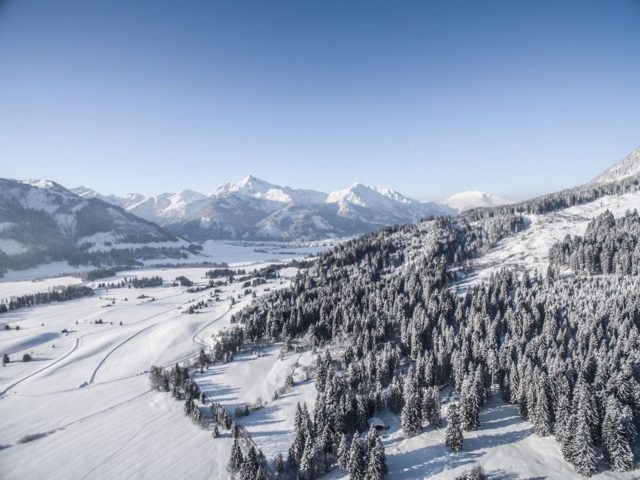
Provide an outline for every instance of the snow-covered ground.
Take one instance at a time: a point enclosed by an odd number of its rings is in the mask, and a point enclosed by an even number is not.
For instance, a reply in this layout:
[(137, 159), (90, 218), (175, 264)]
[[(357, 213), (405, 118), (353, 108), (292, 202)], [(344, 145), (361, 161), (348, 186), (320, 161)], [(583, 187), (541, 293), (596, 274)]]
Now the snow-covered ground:
[(583, 235), (590, 220), (603, 213), (607, 210), (611, 211), (616, 218), (623, 216), (627, 210), (640, 209), (640, 191), (617, 196), (606, 196), (593, 202), (544, 215), (527, 215), (530, 224), (527, 229), (505, 239), (483, 256), (471, 263), (473, 273), (466, 278), (463, 285), (488, 279), (491, 274), (505, 267), (514, 267), (518, 269), (532, 271), (536, 269), (544, 275), (548, 266), (549, 250), (554, 243), (563, 239), (567, 234), (576, 235)]
[[(346, 238), (308, 242), (257, 242), (215, 241), (211, 240), (204, 243), (202, 252), (198, 255), (191, 255), (185, 259), (171, 259), (163, 258), (147, 260), (143, 262), (146, 267), (165, 264), (195, 264), (205, 262), (225, 263), (235, 266), (244, 265), (259, 262), (268, 262), (283, 261), (298, 258), (303, 258), (309, 255), (315, 255), (328, 249), (340, 242), (348, 240)], [(7, 272), (0, 280), (0, 286), (4, 283), (40, 279), (53, 276), (72, 275), (79, 275), (84, 272), (94, 270), (94, 266), (86, 265), (75, 267), (70, 265), (65, 261), (46, 263), (34, 268)]]
[[(213, 298), (210, 290), (186, 294), (186, 288), (166, 285), (158, 288), (100, 290), (95, 297), (9, 312), (0, 316), (0, 353), (9, 353), (12, 362), (0, 370), (0, 478), (79, 478), (225, 478), (231, 442), (228, 434), (214, 440), (208, 431), (196, 426), (184, 415), (182, 402), (176, 402), (167, 394), (150, 391), (146, 371), (153, 364), (165, 366), (192, 357), (211, 335), (228, 325), (232, 314), (251, 302), (251, 295), (241, 295), (241, 285), (236, 284), (224, 288), (218, 301), (192, 315), (183, 313), (191, 303)], [(271, 402), (274, 390), (282, 386), (287, 375), (295, 371), (297, 362), (312, 361), (308, 355), (287, 355), (280, 359), (278, 347), (272, 347), (261, 356), (243, 355), (232, 363), (213, 367), (199, 379), (210, 396), (232, 409), (242, 402), (253, 402), (259, 397), (270, 403), (241, 423), (256, 433), (257, 441), (268, 445), (273, 434), (278, 446), (288, 444), (294, 403), (312, 397), (313, 384), (303, 382), (276, 402)], [(205, 284), (204, 267), (135, 271), (118, 274), (144, 276), (159, 274), (168, 282), (182, 274), (200, 284)], [(287, 285), (284, 278), (255, 288), (257, 294)], [(4, 283), (5, 292), (27, 292), (24, 282)], [(57, 278), (37, 283), (45, 286), (58, 285), (64, 279)], [(20, 361), (26, 352), (34, 356), (31, 362)], [(282, 275), (295, 274), (295, 269), (283, 269)], [(239, 300), (231, 307), (230, 296)], [(137, 298), (143, 294), (156, 300)]]
[[(463, 452), (452, 453), (444, 444), (447, 402), (443, 400), (442, 411), (443, 421), (442, 428), (435, 430), (427, 427), (421, 435), (406, 439), (401, 430), (398, 416), (391, 414), (380, 417), (390, 428), (382, 433), (389, 470), (388, 480), (408, 480), (419, 479), (450, 480), (476, 465), (481, 465), (491, 480), (503, 480), (538, 479), (561, 480), (584, 479), (562, 457), (559, 443), (552, 437), (539, 437), (534, 433), (533, 426), (519, 415), (515, 406), (503, 402), (497, 393), (484, 404), (480, 414), (480, 430), (464, 433)], [(591, 478), (629, 480), (639, 478), (640, 471), (622, 473), (606, 470), (602, 464), (601, 472)], [(329, 479), (347, 479), (343, 472), (336, 471), (326, 477)]]

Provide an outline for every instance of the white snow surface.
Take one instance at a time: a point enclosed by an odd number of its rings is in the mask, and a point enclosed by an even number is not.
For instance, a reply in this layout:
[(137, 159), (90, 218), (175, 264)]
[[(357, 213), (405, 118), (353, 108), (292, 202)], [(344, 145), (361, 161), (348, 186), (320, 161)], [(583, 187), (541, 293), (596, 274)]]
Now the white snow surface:
[[(243, 289), (239, 283), (224, 288), (220, 300), (192, 315), (182, 313), (190, 303), (210, 298), (210, 291), (188, 294), (185, 289), (166, 284), (158, 288), (101, 290), (92, 298), (13, 311), (0, 317), (0, 327), (20, 325), (20, 330), (1, 330), (0, 351), (9, 353), (12, 362), (0, 371), (0, 475), (4, 479), (82, 479), (229, 478), (226, 468), (232, 441), (228, 433), (214, 440), (206, 429), (195, 426), (183, 413), (183, 402), (176, 402), (169, 394), (150, 391), (146, 371), (150, 365), (169, 365), (192, 357), (211, 336), (227, 326), (232, 314), (251, 302), (251, 295), (245, 295), (231, 308), (228, 297), (238, 297)], [(309, 354), (279, 355), (279, 346), (273, 346), (261, 354), (245, 353), (229, 364), (215, 366), (196, 379), (209, 395), (229, 408), (261, 398), (265, 406), (241, 422), (271, 454), (287, 445), (292, 435), (292, 415), (297, 401), (312, 402), (315, 391), (312, 383), (302, 381), (298, 369), (312, 358)], [(161, 274), (168, 283), (181, 274), (200, 284), (206, 283), (203, 267), (124, 272), (118, 276)], [(275, 401), (270, 397), (292, 371), (301, 384)], [(268, 289), (283, 288), (288, 282), (276, 280), (255, 289), (260, 296)], [(24, 283), (5, 285), (5, 292), (26, 292)], [(33, 361), (27, 363), (19, 361), (24, 353), (32, 353)], [(295, 269), (285, 269), (281, 275), (295, 275)], [(157, 300), (137, 299), (141, 292)], [(92, 323), (101, 318), (104, 324)]]
[(513, 203), (511, 200), (488, 193), (479, 191), (467, 191), (458, 193), (447, 198), (442, 203), (460, 212), (476, 208), (486, 208), (507, 205)]
[(0, 238), (0, 252), (1, 252), (7, 255), (15, 255), (27, 252), (28, 248), (24, 245), (16, 240)]

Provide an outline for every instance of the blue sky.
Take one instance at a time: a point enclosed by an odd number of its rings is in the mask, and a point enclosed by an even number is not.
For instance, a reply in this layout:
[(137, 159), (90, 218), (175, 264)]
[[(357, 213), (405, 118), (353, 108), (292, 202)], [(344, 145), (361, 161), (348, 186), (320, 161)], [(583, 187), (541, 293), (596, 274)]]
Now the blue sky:
[(19, 178), (51, 178), (69, 187), (84, 184), (106, 193), (137, 191), (148, 194), (192, 188), (208, 194), (222, 181), (237, 180), (250, 173), (276, 183), (330, 191), (358, 182), (390, 187), (417, 198), (438, 199), (462, 190), (478, 189), (518, 199), (584, 182), (640, 145), (640, 1), (363, 1), (170, 1), (154, 0), (64, 1), (0, 0), (0, 176)]

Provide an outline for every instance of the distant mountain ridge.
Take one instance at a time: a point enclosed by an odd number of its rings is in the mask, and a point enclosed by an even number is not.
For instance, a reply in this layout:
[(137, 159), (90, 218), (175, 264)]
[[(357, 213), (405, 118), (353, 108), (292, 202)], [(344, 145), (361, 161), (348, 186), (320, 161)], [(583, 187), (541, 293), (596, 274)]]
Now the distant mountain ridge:
[(135, 216), (115, 204), (106, 202), (97, 197), (84, 198), (56, 183), (48, 180), (31, 180), (23, 181), (0, 178), (0, 273), (6, 270), (27, 268), (51, 261), (65, 260), (71, 263), (89, 263), (100, 259), (106, 261), (128, 261), (134, 258), (126, 253), (134, 250), (145, 251), (140, 256), (150, 255), (161, 257), (170, 250), (175, 257), (189, 245), (172, 233), (153, 223)]
[(210, 196), (191, 191), (174, 194), (167, 193), (146, 198), (138, 194), (131, 194), (126, 197), (103, 195), (85, 187), (79, 187), (73, 191), (84, 197), (100, 198), (121, 206), (131, 213), (154, 222), (191, 241), (202, 241), (210, 239), (276, 240), (314, 240), (355, 235), (369, 232), (388, 225), (414, 222), (425, 217), (457, 214), (456, 210), (441, 204), (410, 199), (390, 189), (383, 189), (356, 183), (345, 189), (329, 193), (306, 189), (283, 187), (250, 175), (238, 182), (221, 184)]

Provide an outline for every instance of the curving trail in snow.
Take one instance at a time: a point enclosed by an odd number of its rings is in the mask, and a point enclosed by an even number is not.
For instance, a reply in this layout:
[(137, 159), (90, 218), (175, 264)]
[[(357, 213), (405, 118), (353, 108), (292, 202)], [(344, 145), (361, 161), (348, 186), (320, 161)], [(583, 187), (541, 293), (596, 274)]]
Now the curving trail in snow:
[(10, 385), (3, 390), (0, 394), (0, 401), (8, 391), (21, 383), (50, 368), (54, 366), (75, 352), (79, 345), (80, 341), (79, 337), (75, 337), (75, 343), (71, 350), (70, 350), (65, 354), (42, 368), (23, 377), (19, 380)]
[[(109, 358), (112, 355), (119, 349), (131, 341), (139, 335), (151, 329), (164, 322), (173, 320), (181, 315), (176, 315), (159, 321), (151, 325), (145, 327), (125, 339), (110, 350), (106, 354), (98, 363), (92, 373), (88, 382), (89, 385), (94, 384), (95, 379), (98, 372)], [(171, 312), (175, 310), (175, 306), (170, 309), (157, 313), (146, 318), (141, 322), (144, 322)], [(182, 308), (192, 302), (206, 297), (206, 294), (198, 297), (190, 301), (180, 305), (178, 308)]]

